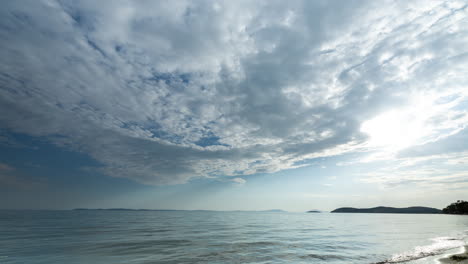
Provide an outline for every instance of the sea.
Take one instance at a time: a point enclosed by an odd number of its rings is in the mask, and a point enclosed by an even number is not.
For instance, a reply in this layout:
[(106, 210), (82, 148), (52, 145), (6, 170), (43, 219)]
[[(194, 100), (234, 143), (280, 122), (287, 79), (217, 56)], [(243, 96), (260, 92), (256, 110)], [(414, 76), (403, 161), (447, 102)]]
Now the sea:
[(77, 264), (95, 264), (206, 263), (369, 263), (438, 263), (437, 259), (461, 252), (468, 239), (468, 216), (453, 215), (375, 214), (262, 212), (167, 211), (99, 211), (93, 210), (69, 211), (5, 210), (0, 212), (0, 264), (8, 264)]

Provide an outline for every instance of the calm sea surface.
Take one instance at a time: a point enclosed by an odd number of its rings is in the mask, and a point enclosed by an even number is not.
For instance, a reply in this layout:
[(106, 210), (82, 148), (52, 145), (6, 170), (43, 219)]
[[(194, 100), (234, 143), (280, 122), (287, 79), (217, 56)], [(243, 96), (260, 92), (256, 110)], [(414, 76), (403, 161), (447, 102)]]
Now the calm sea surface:
[(468, 231), (468, 216), (436, 215), (364, 214), (298, 213), (266, 212), (196, 212), (184, 211), (166, 212), (144, 211), (0, 211), (0, 263), (45, 263), (49, 264), (62, 263), (107, 263), (111, 264), (120, 263), (322, 263), (398, 263), (402, 261), (409, 263), (436, 263), (436, 259), (450, 253), (460, 251), (467, 241)]

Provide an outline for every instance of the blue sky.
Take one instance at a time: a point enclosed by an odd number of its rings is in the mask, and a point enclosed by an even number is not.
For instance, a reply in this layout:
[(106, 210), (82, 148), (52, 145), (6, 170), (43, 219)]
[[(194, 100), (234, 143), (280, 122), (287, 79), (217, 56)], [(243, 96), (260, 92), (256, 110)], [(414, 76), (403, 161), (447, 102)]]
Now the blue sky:
[(41, 1), (6, 1), (0, 13), (0, 208), (39, 208), (62, 209), (81, 207), (171, 208), (176, 209), (256, 210), (277, 208), (294, 211), (314, 209), (329, 210), (342, 206), (402, 206), (421, 205), (441, 207), (455, 200), (468, 198), (468, 76), (468, 9), (465, 1), (136, 1)]

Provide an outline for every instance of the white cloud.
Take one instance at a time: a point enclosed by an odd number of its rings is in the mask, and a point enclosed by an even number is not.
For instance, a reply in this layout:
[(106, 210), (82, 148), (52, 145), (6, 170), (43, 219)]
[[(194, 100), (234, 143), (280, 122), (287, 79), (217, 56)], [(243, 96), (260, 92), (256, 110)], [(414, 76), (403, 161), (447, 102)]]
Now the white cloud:
[(9, 131), (47, 138), (52, 142), (85, 152), (103, 164), (102, 170), (112, 176), (129, 178), (147, 184), (163, 184), (182, 183), (194, 177), (218, 177), (277, 171), (302, 166), (307, 159), (364, 150), (368, 136), (360, 130), (362, 123), (393, 109), (411, 109), (413, 100), (429, 98), (431, 103), (419, 120), (428, 132), (423, 142), (434, 142), (449, 137), (462, 129), (467, 117), (467, 63), (466, 4), (462, 1), (407, 2), (401, 1), (375, 2), (253, 1), (121, 1), (112, 3), (91, 1), (44, 1), (25, 4), (18, 2), (4, 3), (0, 13), (0, 57), (0, 125)]
[(244, 185), (246, 182), (246, 180), (242, 178), (236, 177), (237, 178), (233, 178), (231, 181), (235, 183), (240, 185)]

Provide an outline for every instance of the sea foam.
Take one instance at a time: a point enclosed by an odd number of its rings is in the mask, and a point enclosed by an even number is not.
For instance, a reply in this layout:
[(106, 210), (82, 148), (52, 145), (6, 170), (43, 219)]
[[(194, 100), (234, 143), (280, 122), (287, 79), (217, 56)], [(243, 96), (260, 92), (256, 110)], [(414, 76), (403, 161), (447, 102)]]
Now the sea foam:
[(431, 256), (442, 254), (446, 251), (451, 249), (464, 247), (465, 243), (463, 237), (459, 238), (451, 237), (438, 237), (431, 239), (433, 243), (428, 245), (422, 246), (417, 246), (412, 250), (397, 254), (393, 255), (390, 259), (379, 263), (398, 263), (410, 261), (419, 259)]

